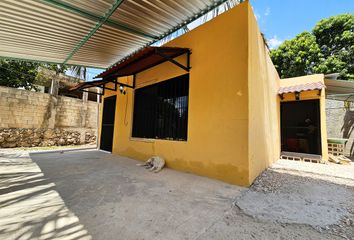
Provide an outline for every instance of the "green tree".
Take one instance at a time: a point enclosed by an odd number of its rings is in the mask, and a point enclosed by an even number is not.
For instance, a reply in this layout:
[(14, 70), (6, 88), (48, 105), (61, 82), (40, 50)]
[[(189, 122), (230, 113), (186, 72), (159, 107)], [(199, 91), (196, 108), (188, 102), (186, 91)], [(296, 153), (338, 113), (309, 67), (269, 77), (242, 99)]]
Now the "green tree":
[(324, 19), (317, 23), (313, 30), (313, 34), (316, 38), (316, 40), (321, 50), (322, 57), (318, 63), (314, 68), (315, 72), (324, 73), (332, 73), (336, 72), (340, 73), (340, 77), (343, 79), (354, 79), (354, 14), (344, 14)]
[(60, 64), (47, 64), (31, 62), (26, 61), (10, 60), (0, 60), (0, 85), (3, 86), (18, 88), (21, 87), (25, 88), (27, 90), (31, 90), (33, 89), (37, 91), (36, 84), (43, 85), (47, 83), (49, 79), (41, 75), (39, 68), (40, 67), (55, 71), (55, 77), (53, 78), (57, 78), (60, 73), (63, 73), (69, 68)]
[(300, 34), (293, 39), (284, 42), (276, 49), (271, 50), (271, 57), (281, 77), (293, 77), (315, 73), (340, 73), (340, 78), (345, 79), (350, 79), (354, 80), (354, 14), (344, 14), (320, 20), (311, 32), (305, 32)]
[(39, 64), (30, 62), (10, 60), (0, 60), (0, 85), (2, 86), (13, 87), (17, 88), (22, 87), (28, 90), (36, 89), (35, 85), (36, 78), (38, 71), (37, 71)]
[(319, 60), (321, 56), (319, 47), (314, 36), (309, 32), (303, 32), (295, 37), (294, 39), (288, 40), (283, 43), (276, 49), (272, 50), (270, 54), (273, 62), (281, 78), (284, 78), (312, 74), (313, 72), (313, 67)]

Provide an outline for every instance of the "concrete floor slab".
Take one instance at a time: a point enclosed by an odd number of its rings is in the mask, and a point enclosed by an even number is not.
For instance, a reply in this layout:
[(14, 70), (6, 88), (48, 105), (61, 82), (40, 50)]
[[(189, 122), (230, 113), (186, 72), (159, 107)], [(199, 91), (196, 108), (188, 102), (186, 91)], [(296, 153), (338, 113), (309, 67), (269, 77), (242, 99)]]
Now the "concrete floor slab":
[(223, 216), (223, 212), (231, 207), (233, 200), (239, 195), (243, 188), (197, 176), (166, 169), (157, 174), (152, 173), (141, 167), (136, 166), (137, 161), (97, 151), (82, 151), (73, 153), (41, 154), (31, 155), (32, 159), (39, 165), (45, 175), (50, 176), (55, 183), (59, 192), (69, 207), (74, 211), (96, 239), (113, 239), (119, 233), (120, 239), (192, 239), (202, 233), (219, 218)]
[(65, 203), (56, 190), (54, 184), (29, 157), (27, 153), (16, 153), (6, 154), (0, 153), (0, 239), (8, 240), (27, 239), (60, 239), (64, 240), (79, 239), (87, 240), (92, 239), (88, 232), (80, 222), (78, 217), (67, 207)]
[(248, 189), (189, 174), (166, 169), (157, 174), (148, 171), (141, 167), (136, 166), (137, 161), (97, 151), (89, 151), (37, 154), (0, 154), (0, 239), (130, 239), (231, 239), (336, 239), (336, 236), (318, 232), (310, 226), (263, 221), (243, 213), (234, 203), (235, 199), (241, 196)]

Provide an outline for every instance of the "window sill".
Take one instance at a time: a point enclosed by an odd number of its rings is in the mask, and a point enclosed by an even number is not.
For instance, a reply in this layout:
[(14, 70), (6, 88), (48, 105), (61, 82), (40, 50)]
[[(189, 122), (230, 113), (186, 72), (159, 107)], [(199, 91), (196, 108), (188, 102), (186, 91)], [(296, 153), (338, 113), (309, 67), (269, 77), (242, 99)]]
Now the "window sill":
[(134, 138), (132, 137), (128, 140), (133, 141), (144, 142), (151, 143), (155, 142), (155, 139), (141, 138)]
[(164, 139), (160, 139), (146, 138), (130, 137), (129, 140), (132, 141), (142, 142), (153, 143), (156, 141), (163, 141), (176, 142), (187, 143), (187, 140), (180, 140)]

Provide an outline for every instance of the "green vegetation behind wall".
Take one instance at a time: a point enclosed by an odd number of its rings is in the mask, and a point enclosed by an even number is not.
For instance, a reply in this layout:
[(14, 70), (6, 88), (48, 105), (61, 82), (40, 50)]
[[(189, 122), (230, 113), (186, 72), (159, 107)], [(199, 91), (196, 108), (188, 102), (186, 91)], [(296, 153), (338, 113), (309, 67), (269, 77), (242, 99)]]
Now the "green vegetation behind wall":
[(278, 48), (271, 51), (271, 57), (281, 78), (295, 77), (317, 73), (322, 73), (326, 74), (333, 73), (340, 73), (340, 79), (354, 80), (354, 15), (349, 13), (335, 16), (319, 21), (311, 32), (305, 32), (301, 33), (294, 38), (283, 42)]

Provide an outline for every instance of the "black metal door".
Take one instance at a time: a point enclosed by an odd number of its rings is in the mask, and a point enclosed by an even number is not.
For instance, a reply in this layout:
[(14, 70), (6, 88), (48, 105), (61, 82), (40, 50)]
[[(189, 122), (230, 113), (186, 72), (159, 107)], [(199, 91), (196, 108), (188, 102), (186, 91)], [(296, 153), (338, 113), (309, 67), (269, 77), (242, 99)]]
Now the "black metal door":
[(112, 152), (113, 139), (114, 127), (115, 114), (116, 104), (116, 96), (112, 96), (110, 97), (106, 97), (103, 102), (103, 110), (102, 123), (101, 134), (100, 149), (107, 151)]

